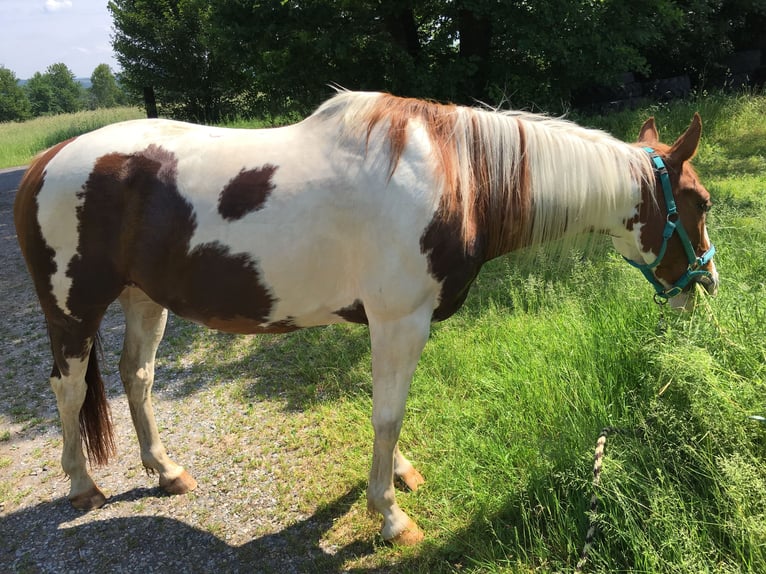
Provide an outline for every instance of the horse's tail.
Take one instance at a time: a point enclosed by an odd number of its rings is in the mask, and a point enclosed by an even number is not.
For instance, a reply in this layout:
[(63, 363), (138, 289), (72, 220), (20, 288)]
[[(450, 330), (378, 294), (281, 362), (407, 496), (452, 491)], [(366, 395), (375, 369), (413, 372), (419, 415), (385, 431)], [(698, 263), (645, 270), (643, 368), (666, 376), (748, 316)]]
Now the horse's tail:
[(98, 465), (106, 465), (110, 457), (115, 454), (116, 450), (113, 435), (113, 427), (111, 419), (111, 414), (107, 400), (105, 390), (98, 363), (98, 356), (102, 355), (100, 338), (97, 334), (91, 347), (89, 359), (85, 377), (87, 387), (86, 396), (79, 414), (80, 435), (85, 445), (90, 461)]

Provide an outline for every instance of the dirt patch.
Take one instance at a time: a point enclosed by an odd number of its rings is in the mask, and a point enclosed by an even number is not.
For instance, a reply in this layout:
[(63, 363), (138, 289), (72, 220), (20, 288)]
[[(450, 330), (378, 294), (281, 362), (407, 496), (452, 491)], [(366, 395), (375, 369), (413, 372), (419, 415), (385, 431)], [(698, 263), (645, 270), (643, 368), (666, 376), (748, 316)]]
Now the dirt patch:
[[(280, 572), (328, 572), (345, 570), (353, 562), (355, 571), (381, 571), (375, 568), (359, 568), (359, 560), (374, 553), (376, 520), (363, 519), (364, 484), (361, 480), (321, 509), (304, 507), (300, 492), (285, 492), (281, 478), (302, 455), (292, 447), (285, 453), (284, 423), (291, 420), (295, 429), (307, 415), (298, 408), (284, 409), (278, 397), (247, 405), (229, 399), (214, 371), (208, 376), (192, 370), (182, 356), (185, 340), (195, 337), (198, 328), (172, 318), (158, 356), (155, 408), (161, 433), (171, 456), (186, 467), (200, 483), (197, 491), (186, 496), (166, 496), (157, 486), (157, 477), (147, 476), (140, 462), (137, 443), (116, 369), (123, 336), (122, 318), (117, 305), (110, 309), (101, 328), (105, 358), (102, 364), (115, 423), (118, 454), (108, 467), (94, 468), (92, 474), (109, 499), (103, 508), (84, 514), (73, 509), (66, 500), (69, 484), (59, 465), (62, 444), (54, 396), (48, 385), (51, 360), (43, 319), (16, 242), (12, 216), (13, 192), (0, 191), (0, 362), (0, 572)], [(368, 534), (345, 545), (331, 534), (333, 527), (348, 528), (349, 512)]]

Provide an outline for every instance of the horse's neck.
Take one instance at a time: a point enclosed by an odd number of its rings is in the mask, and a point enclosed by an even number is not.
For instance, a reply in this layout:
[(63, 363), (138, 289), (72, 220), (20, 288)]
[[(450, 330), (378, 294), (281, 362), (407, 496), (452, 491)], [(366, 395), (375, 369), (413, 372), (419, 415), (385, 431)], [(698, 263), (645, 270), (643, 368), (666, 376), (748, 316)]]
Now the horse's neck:
[(641, 200), (640, 185), (635, 181), (619, 190), (603, 185), (602, 181), (583, 189), (579, 187), (575, 189), (568, 188), (565, 180), (561, 183), (551, 181), (533, 182), (530, 214), (526, 217), (513, 214), (511, 224), (506, 226), (515, 234), (516, 240), (506, 247), (503, 252), (539, 246), (549, 243), (563, 240), (565, 244), (587, 234), (598, 233), (617, 237), (624, 235), (627, 222), (634, 217)]

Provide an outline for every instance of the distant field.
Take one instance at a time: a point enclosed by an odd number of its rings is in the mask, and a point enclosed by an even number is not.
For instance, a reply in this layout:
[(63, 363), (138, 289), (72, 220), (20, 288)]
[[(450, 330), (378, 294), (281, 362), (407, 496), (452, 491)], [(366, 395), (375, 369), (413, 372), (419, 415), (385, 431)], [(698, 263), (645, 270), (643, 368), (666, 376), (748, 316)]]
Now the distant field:
[(42, 117), (24, 122), (8, 122), (0, 123), (0, 168), (25, 165), (40, 151), (63, 140), (98, 128), (111, 123), (144, 117), (144, 113), (141, 109), (133, 107), (114, 108)]

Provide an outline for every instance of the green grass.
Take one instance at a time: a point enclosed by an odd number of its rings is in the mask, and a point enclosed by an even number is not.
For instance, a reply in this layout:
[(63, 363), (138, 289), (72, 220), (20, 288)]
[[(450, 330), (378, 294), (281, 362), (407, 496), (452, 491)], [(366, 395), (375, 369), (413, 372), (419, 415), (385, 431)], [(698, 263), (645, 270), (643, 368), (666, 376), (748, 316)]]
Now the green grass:
[(146, 117), (140, 108), (123, 107), (41, 117), (24, 122), (8, 122), (0, 123), (0, 168), (12, 167), (26, 165), (39, 152), (61, 141), (101, 127), (108, 124), (130, 119)]
[(715, 96), (610, 117), (584, 119), (630, 141), (647, 115), (656, 115), (661, 132), (671, 141), (687, 126), (694, 110), (700, 109), (706, 129), (696, 165), (717, 206), (710, 216), (709, 230), (718, 248), (717, 263), (723, 284), (716, 300), (702, 302), (690, 316), (666, 317), (670, 328), (661, 336), (656, 330), (659, 314), (645, 280), (605, 249), (584, 262), (570, 261), (564, 268), (540, 259), (524, 270), (508, 259), (493, 262), (485, 269), (465, 309), (453, 321), (437, 326), (416, 375), (407, 423), (409, 436), (418, 429), (414, 458), (424, 463), (433, 496), (418, 497), (414, 513), (437, 538), (411, 563), (413, 572), (465, 570), (499, 572), (559, 571), (572, 568), (584, 538), (593, 444), (600, 428), (609, 424), (640, 432), (609, 439), (602, 483), (601, 529), (588, 570), (599, 572), (766, 572), (766, 426), (747, 417), (766, 414), (766, 252), (766, 97), (751, 95), (731, 98)]

